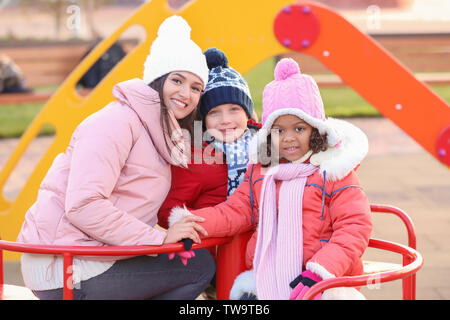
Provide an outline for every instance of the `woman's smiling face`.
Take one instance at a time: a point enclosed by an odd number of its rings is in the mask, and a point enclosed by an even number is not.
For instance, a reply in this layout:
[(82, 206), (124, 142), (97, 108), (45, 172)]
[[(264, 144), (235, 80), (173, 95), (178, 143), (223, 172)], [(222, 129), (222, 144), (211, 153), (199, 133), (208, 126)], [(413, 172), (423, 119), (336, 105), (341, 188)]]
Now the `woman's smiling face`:
[(163, 95), (164, 103), (170, 111), (171, 110), (174, 114), (176, 119), (182, 119), (189, 115), (198, 105), (203, 87), (203, 83), (199, 77), (192, 73), (187, 71), (174, 71), (169, 74), (163, 86)]

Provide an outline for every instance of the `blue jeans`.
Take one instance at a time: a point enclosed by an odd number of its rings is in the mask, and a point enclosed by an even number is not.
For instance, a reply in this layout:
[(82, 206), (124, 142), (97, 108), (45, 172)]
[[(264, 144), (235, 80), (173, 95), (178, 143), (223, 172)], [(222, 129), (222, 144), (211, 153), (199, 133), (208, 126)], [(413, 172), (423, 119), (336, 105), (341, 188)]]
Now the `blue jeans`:
[[(188, 260), (187, 266), (183, 265), (179, 256), (175, 255), (175, 259), (169, 260), (167, 254), (161, 254), (156, 257), (142, 256), (116, 261), (112, 267), (102, 274), (82, 282), (73, 289), (74, 300), (141, 300), (145, 299), (190, 300), (197, 298), (209, 284), (215, 273), (215, 261), (206, 249), (195, 250), (195, 257)], [(41, 300), (59, 300), (63, 298), (63, 288), (58, 289), (32, 292)]]

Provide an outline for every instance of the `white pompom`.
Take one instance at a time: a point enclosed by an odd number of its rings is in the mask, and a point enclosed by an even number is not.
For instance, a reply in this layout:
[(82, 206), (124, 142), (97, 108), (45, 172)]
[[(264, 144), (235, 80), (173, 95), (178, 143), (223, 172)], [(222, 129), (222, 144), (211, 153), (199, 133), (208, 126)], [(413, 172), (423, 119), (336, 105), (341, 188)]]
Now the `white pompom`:
[(191, 28), (187, 22), (181, 17), (176, 15), (174, 15), (164, 20), (159, 28), (158, 33), (158, 37), (173, 38), (179, 38), (190, 39)]

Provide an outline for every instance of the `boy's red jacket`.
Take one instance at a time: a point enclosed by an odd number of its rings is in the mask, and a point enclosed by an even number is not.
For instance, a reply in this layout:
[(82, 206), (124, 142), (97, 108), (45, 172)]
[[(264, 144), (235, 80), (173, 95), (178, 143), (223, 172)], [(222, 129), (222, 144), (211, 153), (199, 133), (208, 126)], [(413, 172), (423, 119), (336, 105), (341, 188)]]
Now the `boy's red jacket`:
[[(158, 224), (164, 228), (168, 228), (168, 218), (172, 208), (186, 206), (188, 210), (198, 209), (213, 206), (226, 200), (227, 193), (228, 170), (222, 153), (215, 155), (213, 148), (206, 146), (195, 153), (195, 148), (191, 148), (193, 153), (191, 164), (188, 164), (188, 168), (184, 168), (175, 166), (171, 166), (172, 180), (171, 188), (165, 200), (158, 213)], [(212, 160), (217, 160), (218, 165)], [(198, 161), (193, 161), (196, 159), (201, 159)], [(202, 152), (202, 158), (200, 152)]]
[[(171, 188), (165, 200), (158, 213), (158, 224), (164, 228), (168, 229), (168, 217), (172, 208), (186, 206), (188, 210), (197, 209), (213, 206), (225, 201), (227, 196), (228, 170), (224, 153), (215, 153), (213, 147), (205, 141), (202, 148), (191, 148), (192, 154), (191, 161), (187, 169), (180, 167), (172, 166), (171, 171), (172, 177)], [(247, 125), (249, 129), (257, 130), (261, 128), (261, 124), (249, 118)]]

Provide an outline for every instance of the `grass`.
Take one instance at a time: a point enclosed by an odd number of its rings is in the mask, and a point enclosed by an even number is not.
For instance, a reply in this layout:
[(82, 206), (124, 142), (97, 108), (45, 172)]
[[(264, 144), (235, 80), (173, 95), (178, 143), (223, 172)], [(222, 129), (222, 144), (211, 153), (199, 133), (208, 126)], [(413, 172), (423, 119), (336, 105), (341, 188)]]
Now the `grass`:
[[(44, 105), (44, 103), (26, 103), (28, 104), (14, 105), (10, 105), (0, 106), (0, 138), (11, 138), (18, 137), (22, 134)], [(44, 128), (43, 129), (40, 134), (53, 134), (54, 132)]]
[[(332, 117), (365, 117), (380, 116), (379, 112), (352, 89), (348, 87), (329, 87), (320, 89), (325, 108), (326, 115)], [(28, 104), (16, 105), (0, 106), (0, 138), (10, 138), (19, 137), (25, 130), (44, 105), (44, 103), (26, 103)], [(262, 63), (245, 75), (251, 91), (257, 113), (261, 118), (262, 104), (262, 93), (265, 85), (273, 80), (274, 59), (270, 58)], [(435, 85), (430, 87), (441, 97), (448, 102), (450, 101), (450, 85)], [(45, 126), (41, 131), (41, 135), (49, 135), (54, 134), (54, 129), (50, 126)]]

